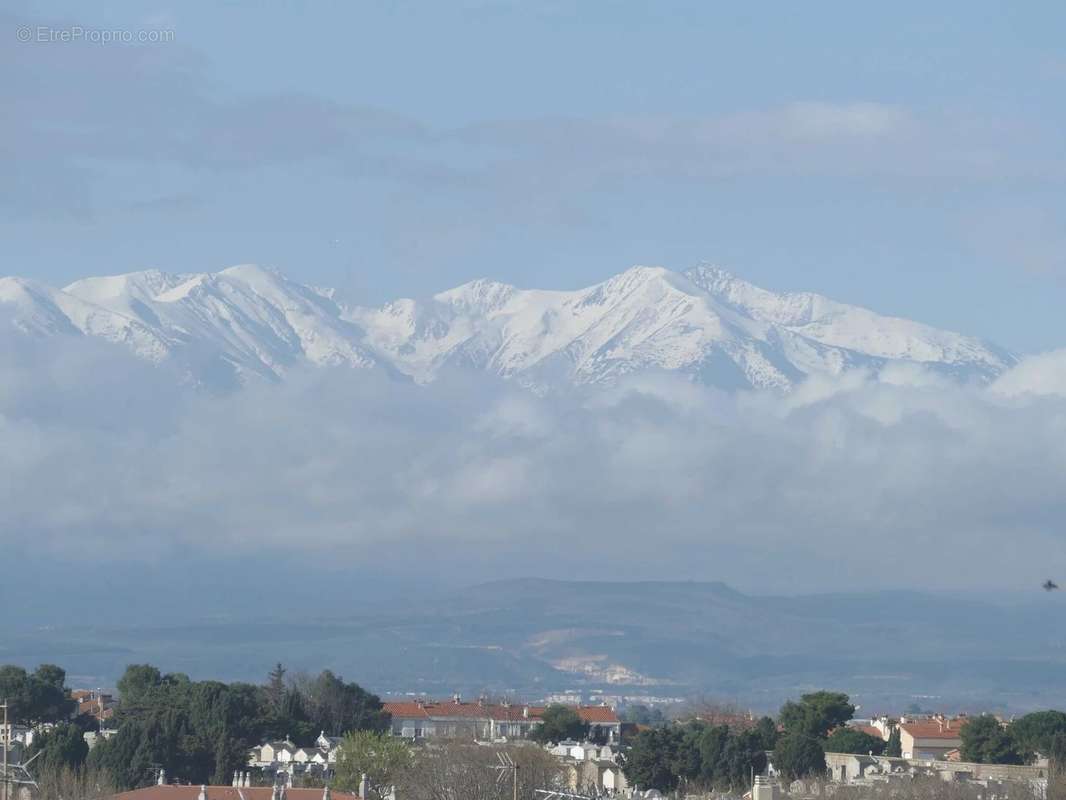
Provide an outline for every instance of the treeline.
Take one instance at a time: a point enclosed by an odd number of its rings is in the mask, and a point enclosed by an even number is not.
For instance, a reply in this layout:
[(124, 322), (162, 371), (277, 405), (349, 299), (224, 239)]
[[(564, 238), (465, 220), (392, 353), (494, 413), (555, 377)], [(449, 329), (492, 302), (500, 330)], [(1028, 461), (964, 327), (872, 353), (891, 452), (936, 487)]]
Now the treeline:
[(725, 724), (716, 725), (697, 720), (674, 724), (665, 724), (639, 732), (625, 758), (624, 771), (630, 784), (646, 789), (651, 788), (667, 791), (683, 788), (687, 791), (723, 789), (738, 789), (749, 784), (752, 771), (760, 773), (766, 768), (766, 752), (774, 748), (777, 740), (777, 730), (774, 721), (768, 717), (762, 719), (752, 728), (738, 730)]
[(172, 778), (188, 782), (229, 783), (232, 773), (246, 766), (249, 748), (266, 739), (289, 738), (299, 745), (311, 745), (318, 734), (339, 735), (356, 730), (384, 731), (390, 723), (378, 697), (326, 670), (316, 677), (285, 680), (286, 670), (279, 664), (269, 675), (264, 685), (191, 680), (184, 674), (164, 674), (150, 665), (131, 665), (118, 683), (119, 703), (116, 714), (117, 734), (92, 749), (86, 765), (106, 771), (118, 787), (135, 787), (151, 781), (155, 770), (162, 766)]
[(61, 667), (51, 664), (41, 664), (32, 674), (20, 666), (10, 665), (0, 666), (0, 699), (5, 699), (8, 705), (8, 718), (12, 723), (30, 726), (67, 720), (72, 716), (75, 706), (65, 685), (66, 673)]
[[(766, 716), (755, 724), (711, 724), (699, 719), (660, 724), (637, 735), (624, 765), (627, 779), (635, 786), (669, 791), (679, 788), (690, 790), (741, 789), (748, 785), (752, 773), (760, 773), (767, 767), (767, 752), (771, 752), (774, 769), (788, 780), (825, 775), (825, 752), (901, 756), (899, 728), (886, 740), (847, 726), (856, 709), (845, 693), (821, 691), (803, 695), (799, 701), (786, 702), (775, 721)], [(1039, 754), (1049, 758), (1054, 772), (1066, 776), (1066, 713), (1054, 710), (1031, 713), (1006, 724), (989, 715), (973, 717), (961, 729), (961, 759), (979, 763), (1016, 764), (1031, 763)]]
[(680, 787), (686, 790), (738, 790), (749, 787), (752, 773), (761, 774), (767, 766), (767, 752), (773, 752), (773, 763), (778, 772), (791, 778), (825, 773), (825, 750), (841, 749), (846, 752), (881, 752), (885, 745), (882, 740), (844, 727), (856, 711), (846, 694), (822, 691), (803, 695), (798, 702), (788, 702), (781, 709), (777, 721), (765, 716), (756, 722), (712, 724), (698, 719), (661, 725), (639, 733), (626, 759), (624, 770), (630, 783), (640, 787), (669, 791)]
[(89, 750), (82, 733), (98, 726), (91, 716), (72, 718), (74, 707), (62, 668), (45, 664), (32, 674), (17, 667), (0, 667), (0, 695), (9, 698), (12, 721), (32, 725), (52, 722), (55, 727), (35, 737), (30, 754), (41, 753), (35, 763), (40, 774), (84, 770), (102, 776), (120, 791), (152, 783), (161, 767), (170, 778), (181, 782), (228, 784), (234, 771), (245, 768), (250, 748), (264, 740), (288, 738), (298, 745), (311, 745), (321, 732), (334, 737), (353, 731), (386, 731), (390, 721), (378, 697), (326, 670), (315, 676), (289, 677), (279, 663), (262, 685), (193, 680), (181, 673), (164, 673), (150, 665), (130, 665), (118, 683), (118, 703), (110, 726), (118, 732)]
[(995, 717), (984, 715), (972, 718), (962, 727), (960, 755), (962, 760), (980, 763), (1019, 764), (1030, 763), (1039, 754), (1047, 757), (1060, 771), (1066, 764), (1066, 713), (1050, 710), (1031, 713), (1003, 725)]

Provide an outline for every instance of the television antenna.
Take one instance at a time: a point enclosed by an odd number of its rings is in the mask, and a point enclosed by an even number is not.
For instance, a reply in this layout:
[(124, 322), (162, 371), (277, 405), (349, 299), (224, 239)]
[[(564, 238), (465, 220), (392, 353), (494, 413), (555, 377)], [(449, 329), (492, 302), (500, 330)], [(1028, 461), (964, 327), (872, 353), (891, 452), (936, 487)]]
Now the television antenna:
[(596, 800), (602, 795), (596, 794), (593, 795), (544, 789), (536, 789), (535, 794), (540, 795), (546, 800), (557, 800), (560, 798), (567, 800)]
[(497, 771), (497, 776), (496, 781), (498, 786), (502, 786), (509, 772), (512, 778), (513, 800), (518, 800), (518, 773), (519, 767), (507, 753), (497, 751), (496, 755), (499, 763), (493, 769)]
[(0, 786), (2, 786), (2, 800), (11, 800), (10, 788), (12, 785), (19, 786), (29, 786), (35, 789), (39, 789), (37, 783), (27, 769), (30, 763), (40, 755), (40, 751), (24, 763), (10, 764), (8, 757), (12, 730), (8, 723), (8, 712), (9, 706), (5, 698), (0, 707), (3, 711), (3, 723), (2, 760), (0, 764)]

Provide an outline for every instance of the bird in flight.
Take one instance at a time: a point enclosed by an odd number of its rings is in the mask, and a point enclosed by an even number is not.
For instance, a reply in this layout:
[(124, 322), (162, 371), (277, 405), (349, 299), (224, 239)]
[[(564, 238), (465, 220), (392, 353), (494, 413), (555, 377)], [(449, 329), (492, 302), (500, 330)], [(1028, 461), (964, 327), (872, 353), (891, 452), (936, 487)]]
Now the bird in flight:
[(1042, 584), (1042, 588), (1046, 591), (1050, 592), (1059, 588), (1058, 584), (1049, 579)]

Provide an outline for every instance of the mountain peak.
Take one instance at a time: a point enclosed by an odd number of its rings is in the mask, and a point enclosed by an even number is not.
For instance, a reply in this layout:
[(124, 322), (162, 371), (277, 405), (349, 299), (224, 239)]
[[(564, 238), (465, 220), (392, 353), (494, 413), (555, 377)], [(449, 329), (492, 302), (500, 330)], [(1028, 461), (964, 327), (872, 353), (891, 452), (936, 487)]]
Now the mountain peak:
[(487, 312), (497, 309), (507, 303), (516, 291), (515, 287), (508, 284), (487, 279), (481, 278), (462, 284), (455, 288), (438, 293), (433, 297), (436, 301), (461, 309)]
[(907, 362), (963, 379), (992, 380), (1015, 362), (1012, 356), (979, 340), (837, 302), (813, 293), (778, 293), (760, 288), (719, 267), (704, 263), (681, 274), (659, 266), (635, 266), (594, 285), (574, 291), (528, 290), (488, 279), (474, 280), (423, 301), (399, 300), (379, 309), (337, 306), (330, 292), (296, 283), (275, 270), (247, 263), (213, 273), (174, 274), (153, 270), (79, 280), (61, 290), (16, 278), (0, 279), (0, 307), (24, 334), (39, 335), (70, 333), (98, 336), (122, 344), (151, 361), (176, 360), (197, 383), (233, 385), (257, 376), (278, 381), (291, 367), (306, 363), (369, 367), (377, 365), (426, 382), (451, 367), (489, 371), (543, 391), (571, 384), (606, 384), (643, 370), (668, 370), (723, 388), (789, 388), (808, 374), (835, 374), (858, 367), (876, 372), (891, 362)]
[(287, 278), (278, 270), (251, 263), (234, 265), (222, 270), (216, 274), (242, 280), (250, 283), (262, 281), (278, 281), (287, 282)]

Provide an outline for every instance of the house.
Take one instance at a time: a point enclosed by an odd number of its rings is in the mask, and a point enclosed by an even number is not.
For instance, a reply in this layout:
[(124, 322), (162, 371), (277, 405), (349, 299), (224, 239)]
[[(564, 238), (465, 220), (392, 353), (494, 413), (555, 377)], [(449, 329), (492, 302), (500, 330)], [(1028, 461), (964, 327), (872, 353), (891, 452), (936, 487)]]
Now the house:
[(82, 689), (71, 690), (70, 696), (77, 704), (75, 714), (80, 715), (88, 715), (94, 717), (99, 723), (114, 718), (116, 704), (113, 695), (96, 690)]
[(102, 728), (98, 731), (88, 731), (83, 734), (83, 738), (90, 750), (100, 742), (108, 740), (117, 734), (117, 729), (112, 729)]
[[(456, 694), (451, 701), (436, 701), (420, 700), (383, 703), (383, 707), (392, 717), (392, 735), (412, 739), (419, 739), (435, 737), (468, 738), (483, 741), (527, 738), (535, 727), (541, 723), (545, 707), (505, 703), (465, 702)], [(620, 739), (621, 723), (613, 708), (606, 706), (569, 706), (590, 728), (590, 737), (617, 743)]]
[(899, 724), (901, 749), (901, 757), (908, 759), (918, 759), (939, 760), (952, 750), (960, 748), (962, 744), (961, 730), (967, 718), (949, 719), (942, 716), (937, 716), (929, 719), (911, 720), (904, 718)]
[(298, 746), (288, 739), (267, 742), (249, 750), (248, 766), (270, 769), (291, 764), (298, 771), (325, 769), (336, 762), (337, 748), (343, 739), (339, 737), (328, 737), (322, 732), (312, 746)]
[(857, 731), (885, 741), (890, 737), (891, 732), (887, 735), (882, 727), (861, 721), (852, 721), (847, 724), (848, 729)]

